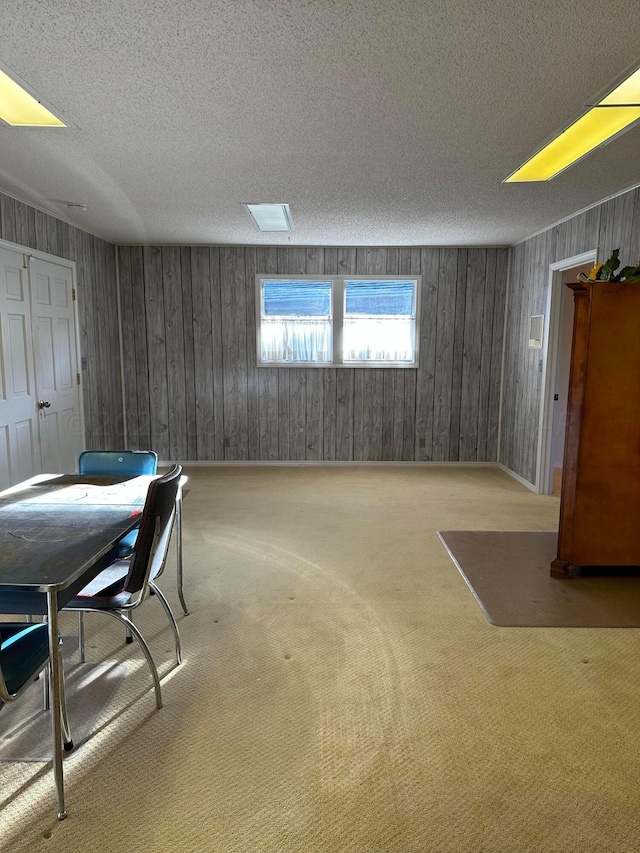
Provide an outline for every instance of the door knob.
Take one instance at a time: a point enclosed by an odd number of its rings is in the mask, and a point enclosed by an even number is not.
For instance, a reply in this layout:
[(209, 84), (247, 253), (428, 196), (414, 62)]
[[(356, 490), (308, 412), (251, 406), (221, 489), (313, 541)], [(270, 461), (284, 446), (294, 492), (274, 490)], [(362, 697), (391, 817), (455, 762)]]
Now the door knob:
[(40, 409), (49, 408), (51, 404), (49, 403), (51, 402), (47, 401), (40, 400), (38, 403), (38, 408)]

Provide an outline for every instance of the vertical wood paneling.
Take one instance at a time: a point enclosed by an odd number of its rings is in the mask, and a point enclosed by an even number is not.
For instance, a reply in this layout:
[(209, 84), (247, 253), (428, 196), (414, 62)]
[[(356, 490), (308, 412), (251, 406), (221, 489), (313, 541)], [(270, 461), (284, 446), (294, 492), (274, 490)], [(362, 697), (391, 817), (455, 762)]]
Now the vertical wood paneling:
[(458, 265), (457, 269), (453, 356), (452, 373), (449, 461), (458, 461), (460, 434), (461, 408), (462, 379), (464, 343), (466, 296), (467, 279), (468, 249), (458, 251)]
[(16, 201), (11, 197), (0, 193), (0, 236), (5, 240), (12, 242), (17, 243), (16, 218)]
[[(123, 307), (132, 317), (125, 325), (127, 338), (143, 322), (142, 353), (126, 343), (127, 411), (142, 424), (143, 399), (152, 415), (150, 444), (164, 457), (208, 459), (317, 460), (372, 460), (456, 459), (460, 450), (474, 460), (495, 451), (500, 381), (505, 252), (494, 250), (395, 248), (209, 247), (146, 249), (124, 250), (120, 266), (122, 288), (130, 278), (130, 291), (123, 299)], [(350, 275), (423, 275), (419, 325), (420, 361), (418, 369), (345, 368), (257, 368), (255, 358), (255, 274), (318, 275), (336, 273)], [(151, 388), (145, 389), (139, 373), (141, 363), (149, 374)], [(144, 257), (144, 268), (136, 280), (136, 257)]]
[(35, 219), (35, 209), (24, 202), (20, 201), (16, 201), (15, 205), (16, 217), (16, 242), (22, 245), (36, 248)]
[(125, 410), (127, 429), (127, 446), (131, 449), (142, 449), (139, 445), (138, 400), (136, 376), (136, 355), (134, 343), (136, 332), (133, 309), (132, 290), (132, 247), (123, 246), (118, 249), (118, 265), (120, 277), (120, 297), (123, 349), (124, 358), (123, 362), (124, 382)]
[[(279, 460), (279, 445), (278, 441), (279, 429), (278, 386), (278, 369), (269, 367), (258, 369), (259, 407), (259, 435), (260, 459), (268, 461)], [(259, 247), (257, 251), (256, 266), (260, 274), (277, 274), (277, 249), (272, 247)], [(246, 286), (255, 288), (255, 282), (248, 282)], [(255, 339), (251, 344), (256, 347)]]
[(222, 325), (221, 334), (222, 344), (224, 425), (225, 459), (239, 460), (248, 458), (247, 387), (247, 351), (245, 267), (244, 250), (240, 248), (229, 248), (225, 247), (220, 249), (220, 272), (222, 308)]
[[(111, 359), (111, 354), (116, 353), (120, 356), (120, 340), (119, 319), (117, 311), (117, 292), (110, 289), (109, 282), (116, 282), (116, 269), (117, 259), (114, 247), (96, 238), (101, 251), (105, 270), (104, 289), (108, 306), (106, 312), (108, 335), (108, 345), (105, 357), (108, 364)], [(114, 414), (114, 431), (112, 435), (105, 435), (105, 446), (109, 447), (124, 448), (126, 441), (123, 405), (123, 392), (121, 371), (119, 363), (116, 368), (109, 371), (109, 389), (110, 395), (108, 401), (109, 408)]]
[(500, 399), (502, 383), (502, 370), (505, 310), (507, 278), (508, 250), (498, 250), (496, 256), (492, 333), (489, 343), (483, 339), (483, 352), (486, 347), (491, 349), (491, 369), (487, 426), (486, 451), (482, 454), (479, 448), (478, 460), (497, 461), (500, 409)]
[(181, 250), (177, 247), (163, 247), (161, 251), (162, 257), (162, 276), (165, 322), (165, 336), (169, 440), (169, 459), (179, 460), (188, 458), (187, 440), (186, 393), (183, 321), (183, 288), (181, 264)]
[[(382, 444), (382, 459), (398, 461), (402, 459), (403, 441), (403, 413), (402, 404), (404, 396), (404, 370), (390, 369), (383, 372), (383, 421)], [(396, 248), (388, 248), (386, 254), (386, 275), (399, 275), (399, 256), (400, 250)]]
[(180, 252), (180, 265), (182, 285), (182, 314), (181, 323), (184, 345), (185, 401), (186, 433), (186, 460), (197, 460), (197, 428), (195, 382), (195, 371), (193, 285), (193, 275), (191, 269), (191, 250), (187, 247), (181, 247)]
[(148, 351), (149, 396), (150, 400), (150, 430), (151, 446), (158, 454), (161, 459), (170, 459), (169, 428), (169, 414), (167, 372), (166, 338), (162, 260), (161, 249), (157, 247), (144, 247), (143, 252), (144, 275), (146, 306), (146, 327)]
[(456, 304), (456, 288), (458, 264), (458, 250), (443, 247), (440, 251), (440, 259), (436, 327), (436, 360), (434, 382), (434, 406), (432, 440), (432, 460), (437, 461), (447, 461), (450, 457), (450, 433), (452, 398), (452, 383), (454, 356)]
[(480, 385), (482, 369), (482, 348), (485, 302), (485, 278), (487, 259), (487, 250), (469, 249), (468, 254), (464, 333), (464, 343), (462, 349), (462, 376), (460, 414), (460, 433), (458, 457), (460, 461), (475, 461), (477, 457), (480, 420)]
[(624, 258), (630, 263), (636, 263), (640, 262), (640, 187), (633, 192), (633, 204), (631, 230), (629, 244), (626, 251), (629, 253)]
[(484, 295), (483, 318), (480, 341), (481, 345), (480, 360), (479, 391), (477, 430), (476, 459), (486, 459), (487, 448), (489, 409), (491, 385), (491, 367), (496, 275), (497, 250), (488, 250), (486, 254), (486, 265), (484, 287)]
[(520, 371), (516, 355), (516, 345), (517, 329), (521, 313), (520, 296), (523, 287), (524, 259), (526, 252), (526, 244), (520, 244), (509, 251), (510, 259), (510, 267), (507, 293), (504, 350), (504, 365), (502, 387), (503, 406), (500, 427), (500, 461), (512, 470), (516, 470), (514, 466), (514, 454), (517, 441), (513, 435), (515, 414), (515, 394)]
[[(600, 256), (603, 260), (609, 257), (614, 249), (621, 248), (621, 262), (625, 264), (628, 257), (627, 253), (632, 242), (632, 231), (634, 200), (635, 192), (629, 192), (614, 198), (602, 205), (600, 223), (599, 245), (600, 251)], [(634, 263), (638, 262), (634, 258)]]
[(433, 455), (433, 429), (436, 356), (437, 313), (440, 253), (438, 249), (423, 249), (421, 255), (422, 290), (420, 303), (419, 340), (419, 364), (416, 377), (416, 401), (415, 405), (416, 419), (416, 434), (415, 459), (422, 461), (430, 461)]
[(60, 256), (57, 237), (56, 222), (55, 218), (37, 209), (35, 211), (35, 248), (48, 253)]
[[(402, 461), (411, 461), (415, 460), (416, 429), (417, 370), (410, 369), (403, 372), (404, 376), (403, 432), (403, 438)], [(407, 274), (420, 275), (422, 271), (421, 266), (422, 258), (420, 250), (413, 248), (409, 249), (401, 249), (399, 253), (399, 274)], [(419, 335), (420, 330), (416, 330)]]
[(72, 238), (72, 227), (67, 223), (60, 220), (56, 220), (56, 229), (59, 255), (64, 258), (75, 259), (75, 251), (73, 250), (74, 242)]
[(260, 460), (259, 377), (259, 372), (257, 367), (256, 344), (256, 318), (255, 289), (252, 285), (255, 280), (257, 269), (256, 249), (248, 246), (245, 250), (246, 327), (247, 363), (247, 453), (250, 460)]
[[(196, 454), (195, 459), (216, 459), (214, 416), (213, 357), (212, 328), (213, 329), (210, 267), (210, 253), (208, 248), (194, 247), (190, 250), (191, 286), (191, 293), (193, 316), (192, 328), (194, 375)], [(188, 321), (185, 315), (185, 327)]]
[[(133, 319), (133, 333), (131, 338), (123, 337), (124, 361), (128, 361), (128, 353), (132, 352), (135, 365), (135, 382), (137, 397), (137, 433), (134, 437), (134, 443), (128, 443), (129, 448), (142, 450), (149, 449), (156, 450), (152, 442), (151, 431), (151, 399), (149, 379), (147, 320), (145, 292), (143, 252), (142, 247), (132, 247), (130, 251), (131, 273), (130, 284)], [(126, 286), (121, 275), (121, 287)]]
[[(92, 257), (92, 236), (82, 231), (75, 231), (78, 288), (78, 307), (81, 318), (81, 351), (87, 362), (87, 369), (84, 373), (83, 391), (85, 416), (89, 411), (90, 417), (85, 419), (85, 428), (87, 448), (104, 449), (101, 438), (104, 428), (104, 422), (111, 416), (107, 408), (99, 408), (100, 364), (98, 341), (100, 332), (98, 315), (95, 296), (99, 286), (98, 279), (98, 271), (95, 266), (95, 257)], [(101, 411), (103, 417), (94, 417), (93, 413)], [(94, 317), (93, 334), (89, 333), (92, 327), (92, 319)]]
[[(111, 339), (111, 331), (110, 316), (117, 312), (117, 301), (109, 292), (106, 284), (107, 274), (105, 252), (105, 244), (92, 235), (90, 239), (91, 247), (92, 265), (95, 271), (96, 285), (94, 307), (98, 322), (97, 336), (98, 350), (98, 363), (103, 364), (108, 361), (109, 355), (114, 343)], [(116, 396), (116, 383), (121, 371), (114, 371), (102, 379), (103, 386), (100, 390), (103, 394), (108, 416), (102, 419), (98, 425), (99, 446), (107, 449), (109, 433), (116, 435), (121, 431), (120, 416), (120, 407), (116, 409), (111, 407), (110, 403)]]
[[(632, 190), (575, 216), (509, 250), (510, 266), (508, 287), (504, 365), (502, 414), (500, 428), (500, 462), (530, 482), (535, 481), (542, 385), (542, 374), (539, 369), (540, 351), (528, 350), (526, 341), (529, 316), (533, 313), (545, 313), (549, 282), (549, 264), (597, 248), (599, 261), (605, 260), (613, 249), (620, 247), (623, 263), (636, 262), (640, 251), (640, 217), (638, 209), (638, 190)], [(489, 456), (496, 417), (496, 379), (492, 368), (491, 414), (487, 452)], [(498, 340), (498, 319), (494, 313), (494, 346)], [(498, 272), (496, 276), (496, 287), (500, 286), (502, 275)]]
[(222, 292), (222, 269), (221, 250), (213, 247), (210, 251), (211, 312), (212, 321), (211, 342), (213, 354), (213, 396), (215, 459), (224, 459), (226, 451), (225, 442), (225, 405), (224, 382), (223, 345), (223, 326), (224, 322)]

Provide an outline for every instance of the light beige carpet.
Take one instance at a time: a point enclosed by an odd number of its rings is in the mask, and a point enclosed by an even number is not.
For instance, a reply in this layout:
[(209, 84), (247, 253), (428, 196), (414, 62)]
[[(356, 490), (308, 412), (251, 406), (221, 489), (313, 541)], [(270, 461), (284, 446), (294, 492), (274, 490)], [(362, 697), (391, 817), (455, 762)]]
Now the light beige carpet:
[[(558, 498), (535, 496), (498, 470), (389, 467), (372, 468), (195, 468), (188, 470), (192, 492), (184, 503), (186, 591), (193, 615), (179, 619), (185, 650), (185, 664), (172, 670), (172, 638), (157, 600), (145, 602), (138, 619), (164, 672), (164, 709), (155, 712), (148, 671), (134, 646), (124, 647), (115, 619), (87, 619), (92, 657), (126, 659), (130, 672), (84, 748), (66, 763), (69, 818), (57, 823), (49, 767), (0, 764), (0, 846), (9, 851), (81, 851), (279, 853), (637, 853), (639, 832), (640, 659), (637, 630), (496, 628), (487, 622), (436, 535), (436, 530), (551, 530), (557, 522)], [(176, 603), (172, 565), (162, 585)]]

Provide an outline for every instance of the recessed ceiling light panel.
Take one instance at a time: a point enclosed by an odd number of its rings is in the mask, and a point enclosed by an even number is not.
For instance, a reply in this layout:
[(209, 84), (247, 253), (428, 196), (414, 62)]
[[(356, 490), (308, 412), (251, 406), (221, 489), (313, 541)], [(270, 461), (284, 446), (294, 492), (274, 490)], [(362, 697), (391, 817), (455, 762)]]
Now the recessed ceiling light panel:
[(284, 232), (293, 230), (290, 208), (289, 204), (273, 203), (247, 203), (246, 206), (254, 221), (259, 230), (265, 232)]
[(35, 127), (66, 127), (65, 123), (51, 112), (37, 97), (30, 93), (7, 73), (0, 68), (0, 118), (10, 126)]

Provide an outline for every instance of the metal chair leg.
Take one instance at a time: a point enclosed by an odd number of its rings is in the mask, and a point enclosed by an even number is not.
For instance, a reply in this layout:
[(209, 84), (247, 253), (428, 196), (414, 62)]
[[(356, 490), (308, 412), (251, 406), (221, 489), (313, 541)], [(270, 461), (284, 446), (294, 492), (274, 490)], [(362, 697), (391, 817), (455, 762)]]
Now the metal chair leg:
[(69, 752), (74, 748), (68, 716), (66, 700), (66, 695), (62, 657), (60, 654), (59, 661), (59, 678), (61, 687), (60, 694), (60, 704), (63, 740), (63, 744), (65, 751)]
[[(133, 643), (133, 636), (131, 631), (127, 626), (125, 636), (125, 644), (129, 644)], [(132, 611), (128, 617), (129, 621), (133, 621), (133, 613)]]
[(48, 666), (42, 671), (43, 681), (43, 709), (45, 712), (50, 710), (50, 687), (49, 668)]
[(85, 643), (84, 620), (84, 614), (81, 610), (78, 613), (78, 641), (79, 659), (79, 663), (85, 663)]
[(176, 655), (176, 661), (178, 665), (182, 662), (181, 644), (177, 622), (170, 606), (164, 594), (158, 586), (154, 582), (150, 581), (149, 586), (154, 592), (160, 601), (166, 613), (174, 632)]
[(128, 616), (113, 610), (101, 610), (86, 607), (85, 612), (90, 612), (103, 613), (111, 616), (124, 624), (128, 628), (138, 641), (147, 661), (153, 679), (156, 702), (156, 708), (162, 709), (162, 699), (160, 683), (158, 673), (149, 648), (141, 632)]
[(182, 548), (182, 502), (181, 491), (179, 491), (176, 503), (176, 546), (177, 550), (176, 554), (177, 568), (177, 589), (180, 602), (185, 615), (189, 615), (189, 611), (186, 604), (183, 592), (183, 571)]

